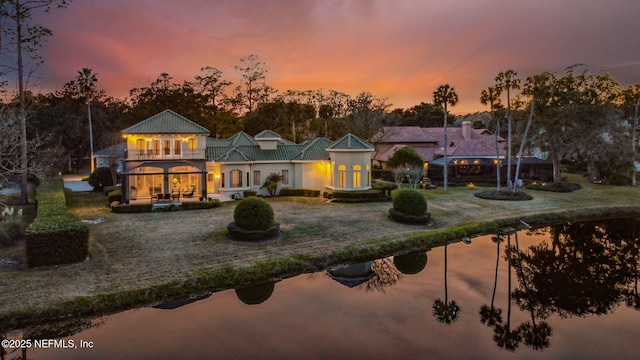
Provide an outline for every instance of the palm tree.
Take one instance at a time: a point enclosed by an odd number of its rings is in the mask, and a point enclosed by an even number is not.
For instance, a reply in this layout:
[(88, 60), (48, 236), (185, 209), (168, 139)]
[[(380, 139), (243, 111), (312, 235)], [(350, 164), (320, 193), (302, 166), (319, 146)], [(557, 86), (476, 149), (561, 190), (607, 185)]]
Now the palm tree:
[(500, 182), (501, 165), (499, 147), (498, 139), (500, 135), (500, 130), (499, 119), (496, 118), (494, 111), (494, 106), (500, 104), (500, 97), (501, 93), (497, 86), (490, 86), (486, 89), (482, 90), (481, 95), (480, 102), (484, 105), (490, 104), (490, 111), (491, 115), (496, 127), (494, 132), (495, 136), (496, 156), (496, 178), (497, 192), (500, 192)]
[(95, 84), (98, 80), (97, 79), (97, 74), (92, 73), (92, 69), (88, 68), (84, 68), (78, 72), (76, 79), (76, 84), (77, 84), (79, 93), (83, 97), (87, 104), (87, 108), (89, 127), (90, 142), (91, 162), (91, 172), (93, 173), (95, 167), (94, 154), (93, 133), (92, 129), (91, 106), (90, 106), (95, 94)]
[(433, 93), (433, 99), (434, 105), (443, 107), (444, 117), (444, 191), (447, 192), (448, 188), (448, 178), (447, 155), (447, 149), (448, 145), (447, 140), (447, 105), (455, 106), (459, 102), (458, 96), (454, 88), (449, 86), (448, 84), (444, 84), (439, 86)]
[(520, 89), (520, 79), (517, 78), (517, 73), (513, 70), (508, 70), (498, 74), (495, 79), (496, 83), (496, 88), (501, 92), (506, 91), (507, 95), (507, 116), (508, 126), (507, 149), (507, 179), (508, 185), (511, 181), (511, 167), (512, 145), (512, 125), (510, 101), (511, 97), (510, 91)]
[(635, 83), (637, 84), (629, 85), (623, 94), (625, 102), (633, 106), (634, 110), (633, 122), (632, 129), (632, 162), (634, 166), (632, 173), (632, 186), (636, 186), (636, 173), (635, 168), (636, 156), (636, 152), (638, 121), (640, 102), (640, 83)]

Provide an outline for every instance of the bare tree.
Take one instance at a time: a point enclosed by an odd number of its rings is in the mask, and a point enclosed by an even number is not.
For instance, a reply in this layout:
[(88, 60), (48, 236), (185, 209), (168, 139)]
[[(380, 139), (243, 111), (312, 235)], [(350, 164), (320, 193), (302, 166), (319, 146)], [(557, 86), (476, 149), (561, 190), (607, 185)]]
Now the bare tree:
[[(20, 150), (21, 166), (20, 170), (21, 186), (21, 193), (19, 201), (22, 205), (28, 203), (28, 170), (29, 166), (28, 159), (28, 146), (26, 126), (27, 106), (25, 94), (28, 81), (33, 76), (34, 72), (43, 61), (36, 51), (44, 44), (47, 37), (52, 35), (51, 30), (43, 26), (30, 24), (32, 11), (40, 9), (47, 11), (53, 6), (66, 7), (70, 0), (2, 0), (0, 11), (0, 17), (8, 20), (9, 25), (2, 28), (3, 35), (9, 38), (8, 43), (15, 57), (11, 59), (11, 70), (17, 71), (18, 102), (17, 115), (20, 126)], [(30, 56), (25, 61), (24, 55)]]
[(253, 111), (260, 100), (266, 100), (265, 97), (268, 97), (274, 90), (266, 85), (265, 81), (267, 70), (264, 63), (260, 61), (257, 55), (251, 54), (240, 59), (241, 65), (234, 65), (234, 69), (239, 72), (242, 78), (243, 87), (239, 86), (235, 89), (236, 96), (245, 104), (248, 113)]
[(207, 66), (200, 69), (202, 75), (196, 75), (195, 78), (200, 89), (208, 98), (211, 102), (213, 123), (213, 136), (217, 138), (218, 136), (218, 131), (216, 121), (216, 116), (218, 109), (218, 102), (225, 99), (226, 97), (224, 89), (232, 84), (232, 82), (222, 79), (222, 71), (214, 67)]

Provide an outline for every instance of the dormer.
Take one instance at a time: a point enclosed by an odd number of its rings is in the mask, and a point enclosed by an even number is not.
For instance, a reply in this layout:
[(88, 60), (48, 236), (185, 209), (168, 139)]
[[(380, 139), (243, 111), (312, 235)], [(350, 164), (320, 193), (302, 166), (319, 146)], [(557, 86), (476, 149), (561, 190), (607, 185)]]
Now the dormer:
[(261, 150), (277, 150), (277, 146), (281, 139), (280, 135), (270, 130), (264, 130), (255, 136), (254, 138), (259, 144)]

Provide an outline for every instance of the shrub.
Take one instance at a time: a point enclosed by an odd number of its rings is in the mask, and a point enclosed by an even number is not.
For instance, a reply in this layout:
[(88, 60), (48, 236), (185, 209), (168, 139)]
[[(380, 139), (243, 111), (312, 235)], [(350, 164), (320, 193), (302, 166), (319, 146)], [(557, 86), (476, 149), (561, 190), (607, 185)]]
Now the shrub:
[(243, 192), (243, 198), (254, 196), (257, 196), (257, 191), (250, 190), (246, 190), (244, 191)]
[(354, 203), (384, 201), (388, 200), (383, 195), (381, 190), (373, 189), (369, 190), (352, 191), (336, 190), (327, 196), (332, 198), (333, 202)]
[(397, 184), (392, 182), (374, 182), (372, 185), (373, 189), (380, 190), (386, 197), (391, 198), (391, 193), (392, 191), (397, 189)]
[(283, 196), (293, 196), (314, 197), (319, 197), (322, 190), (318, 189), (298, 188), (282, 188), (280, 191), (280, 195)]
[(274, 224), (274, 214), (271, 205), (264, 199), (256, 197), (249, 197), (240, 201), (234, 211), (234, 221), (237, 226), (245, 230), (266, 230)]
[(266, 179), (264, 184), (262, 185), (260, 189), (267, 188), (268, 191), (271, 196), (274, 196), (276, 193), (278, 185), (283, 179), (283, 175), (276, 173), (270, 173), (272, 174), (268, 175)]
[(533, 198), (532, 196), (524, 192), (517, 192), (514, 195), (511, 191), (503, 190), (499, 192), (492, 190), (486, 190), (484, 191), (477, 192), (473, 195), (480, 198), (492, 200), (517, 201), (521, 201), (532, 200)]
[(15, 211), (13, 207), (10, 208), (5, 206), (5, 207), (0, 215), (0, 247), (13, 245), (23, 236), (26, 228), (26, 223), (22, 217), (22, 210)]
[(152, 208), (152, 204), (122, 204), (111, 208), (113, 209), (110, 210), (115, 213), (134, 213), (151, 212)]
[(214, 199), (209, 201), (203, 202), (186, 202), (182, 203), (181, 208), (184, 210), (208, 209), (216, 208), (222, 206), (220, 200), (216, 199)]
[(534, 182), (536, 183), (526, 184), (525, 188), (533, 190), (547, 191), (554, 192), (572, 192), (583, 188), (581, 185), (577, 183), (563, 182), (558, 184), (550, 183), (540, 183)]
[(417, 190), (413, 189), (403, 189), (398, 192), (395, 197), (393, 201), (393, 209), (399, 212), (407, 215), (418, 216), (424, 215), (427, 209), (427, 203), (425, 198), (422, 193)]
[(94, 187), (94, 191), (100, 191), (106, 186), (110, 186), (114, 185), (110, 169), (106, 167), (97, 167), (94, 171), (89, 177), (88, 181), (90, 185)]
[(108, 194), (108, 203), (110, 204), (116, 201), (120, 203), (122, 202), (122, 191), (121, 187), (119, 187), (114, 190), (110, 191)]
[(122, 187), (117, 185), (113, 185), (111, 186), (105, 186), (103, 189), (105, 196), (108, 196), (111, 191), (121, 188)]
[(42, 183), (37, 189), (36, 193), (37, 209), (37, 217), (26, 230), (26, 248), (28, 267), (65, 264), (83, 261), (88, 255), (88, 240), (89, 228), (77, 218), (67, 212), (62, 179), (58, 177), (54, 180)]

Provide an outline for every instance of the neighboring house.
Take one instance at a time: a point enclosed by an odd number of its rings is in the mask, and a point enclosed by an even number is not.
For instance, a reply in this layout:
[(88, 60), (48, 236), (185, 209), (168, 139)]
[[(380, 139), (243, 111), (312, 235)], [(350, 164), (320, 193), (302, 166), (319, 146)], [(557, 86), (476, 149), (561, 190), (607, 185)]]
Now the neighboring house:
[(126, 143), (117, 144), (95, 152), (94, 156), (96, 164), (95, 165), (96, 168), (101, 167), (105, 167), (109, 168), (113, 165), (117, 166), (117, 173), (121, 174), (123, 170), (123, 162), (124, 154), (126, 147)]
[[(488, 181), (496, 178), (497, 161), (496, 156), (496, 139), (494, 134), (486, 129), (473, 129), (470, 121), (464, 121), (461, 127), (453, 127), (447, 128), (447, 161), (450, 181)], [(374, 156), (374, 164), (383, 168), (386, 162), (398, 148), (409, 146), (415, 149), (421, 156), (425, 162), (425, 173), (431, 178), (437, 180), (443, 179), (444, 159), (444, 128), (398, 127), (385, 127)], [(523, 157), (521, 167), (522, 178), (536, 178), (545, 176), (549, 164), (543, 160), (531, 157)], [(499, 158), (502, 163), (502, 179), (506, 181), (506, 140), (498, 136), (498, 144)], [(515, 170), (515, 155), (512, 166)]]
[(255, 136), (240, 132), (227, 139), (215, 139), (210, 137), (207, 129), (168, 109), (122, 131), (127, 140), (124, 159), (123, 184), (123, 201), (149, 198), (154, 195), (179, 192), (183, 194), (191, 192), (195, 198), (202, 200), (216, 197), (224, 200), (238, 197), (246, 190), (253, 190), (268, 196), (268, 191), (261, 188), (270, 173), (279, 173), (284, 177), (279, 187), (354, 190), (371, 189), (371, 157), (374, 147), (356, 136), (349, 134), (334, 142), (324, 138), (319, 138), (299, 144), (283, 139), (275, 132), (266, 130)]

